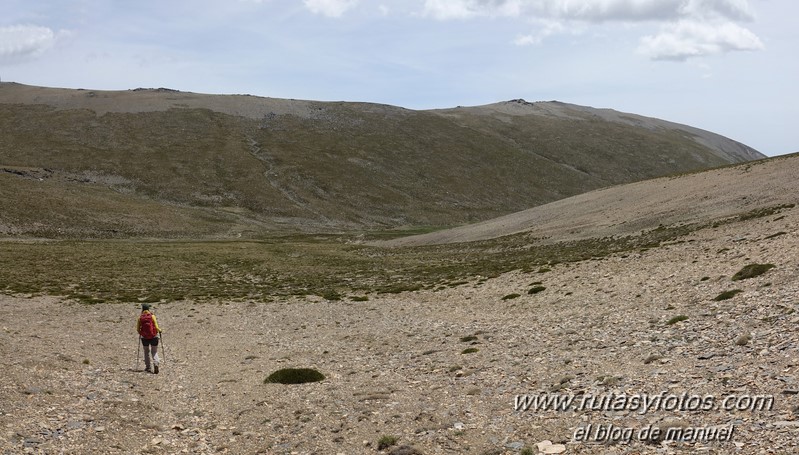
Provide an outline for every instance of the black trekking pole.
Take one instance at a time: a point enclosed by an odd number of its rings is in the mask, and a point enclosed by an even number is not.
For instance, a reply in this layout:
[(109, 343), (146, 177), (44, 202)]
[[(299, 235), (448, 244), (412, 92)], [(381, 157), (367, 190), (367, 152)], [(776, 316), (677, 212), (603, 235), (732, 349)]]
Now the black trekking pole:
[(165, 346), (163, 342), (163, 337), (161, 332), (159, 332), (159, 341), (162, 347), (163, 360), (165, 363), (166, 359), (166, 351)]
[(141, 346), (141, 341), (139, 336), (137, 336), (137, 353), (136, 362), (135, 366), (134, 371), (138, 371), (139, 353)]

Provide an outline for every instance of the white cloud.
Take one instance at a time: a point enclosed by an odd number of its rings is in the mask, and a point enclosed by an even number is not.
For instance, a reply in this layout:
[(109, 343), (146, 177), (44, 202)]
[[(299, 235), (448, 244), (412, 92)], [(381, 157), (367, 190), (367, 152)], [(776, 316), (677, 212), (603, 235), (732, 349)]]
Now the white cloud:
[(57, 34), (50, 29), (46, 27), (26, 25), (14, 25), (12, 26), (0, 27), (0, 64), (5, 63), (16, 63), (37, 57), (55, 44)]
[(689, 57), (736, 51), (761, 49), (763, 45), (759, 38), (738, 23), (751, 21), (755, 18), (749, 0), (425, 0), (423, 15), (440, 20), (497, 17), (516, 18), (546, 24), (532, 33), (517, 37), (513, 42), (518, 45), (539, 44), (549, 36), (573, 30), (577, 24), (591, 24), (598, 25), (608, 22), (651, 25), (660, 24), (661, 30), (658, 34), (642, 37), (638, 51), (655, 59), (684, 60)]
[(321, 14), (330, 17), (340, 17), (348, 10), (356, 6), (358, 0), (304, 0), (305, 6), (312, 12), (316, 14)]
[(455, 19), (464, 19), (481, 16), (507, 16), (516, 17), (522, 15), (522, 7), (525, 0), (425, 0), (424, 9), (423, 14), (440, 20)]
[(569, 20), (579, 20), (592, 22), (621, 21), (671, 20), (683, 17), (723, 17), (733, 20), (751, 20), (753, 16), (748, 0), (424, 0), (424, 14), (442, 20), (467, 18), (485, 16), (527, 17)]
[(664, 26), (659, 34), (642, 38), (638, 51), (656, 60), (685, 60), (689, 58), (734, 51), (749, 51), (762, 49), (763, 45), (760, 39), (749, 30), (731, 22), (717, 23), (711, 23), (687, 21), (682, 21)]
[(566, 27), (561, 22), (553, 21), (546, 21), (540, 28), (533, 33), (517, 37), (514, 41), (514, 44), (521, 46), (526, 45), (537, 45), (542, 43), (544, 39), (552, 35), (566, 31)]

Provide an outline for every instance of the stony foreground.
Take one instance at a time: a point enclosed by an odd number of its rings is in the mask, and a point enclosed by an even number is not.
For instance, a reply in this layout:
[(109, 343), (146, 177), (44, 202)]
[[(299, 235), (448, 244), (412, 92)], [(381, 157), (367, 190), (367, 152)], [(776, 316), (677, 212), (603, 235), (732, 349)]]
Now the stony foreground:
[[(177, 302), (155, 306), (167, 348), (161, 374), (151, 375), (136, 369), (135, 304), (80, 305), (52, 297), (0, 296), (0, 453), (232, 453), (295, 454), (442, 453), (487, 454), (552, 452), (609, 454), (700, 453), (794, 453), (799, 443), (799, 315), (795, 311), (799, 305), (799, 208), (784, 213), (700, 230), (671, 244), (628, 254), (572, 264), (561, 264), (529, 274), (516, 272), (443, 290), (370, 297), (366, 302), (326, 301), (313, 297), (277, 303)], [(730, 395), (774, 397), (772, 410), (627, 411), (515, 411), (516, 394), (555, 394), (699, 396), (720, 400)], [(649, 426), (732, 429), (732, 436), (723, 442), (639, 442), (639, 431)], [(263, 384), (267, 374), (284, 367), (315, 367), (327, 376), (322, 382), (299, 385)], [(759, 277), (733, 282), (730, 276), (749, 263), (770, 263), (776, 266)], [(622, 443), (595, 443), (597, 429), (611, 426), (635, 435)], [(713, 301), (721, 292), (742, 290), (727, 300)], [(588, 431), (588, 442), (574, 437)], [(529, 295), (534, 285), (546, 289)]]

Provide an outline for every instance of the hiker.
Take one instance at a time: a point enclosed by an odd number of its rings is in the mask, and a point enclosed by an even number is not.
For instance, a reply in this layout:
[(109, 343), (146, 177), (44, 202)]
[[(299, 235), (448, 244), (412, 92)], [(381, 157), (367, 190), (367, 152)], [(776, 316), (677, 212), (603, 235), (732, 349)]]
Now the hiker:
[[(159, 366), (160, 360), (157, 353), (159, 341), (158, 334), (162, 333), (157, 323), (155, 315), (150, 312), (150, 305), (146, 304), (142, 304), (142, 311), (138, 319), (136, 327), (142, 343), (144, 352), (145, 371), (159, 374)], [(151, 371), (151, 365), (150, 356), (151, 352), (153, 360), (153, 368)]]

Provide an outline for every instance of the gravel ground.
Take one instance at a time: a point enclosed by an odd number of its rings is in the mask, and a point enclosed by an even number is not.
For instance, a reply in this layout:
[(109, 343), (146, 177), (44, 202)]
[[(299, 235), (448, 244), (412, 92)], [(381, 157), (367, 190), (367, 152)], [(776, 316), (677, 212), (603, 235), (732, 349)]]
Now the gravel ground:
[[(468, 454), (559, 453), (628, 454), (709, 453), (792, 454), (799, 440), (799, 334), (796, 329), (799, 318), (799, 208), (782, 213), (700, 230), (673, 243), (627, 255), (553, 266), (550, 271), (527, 274), (516, 272), (447, 289), (370, 297), (366, 302), (327, 301), (312, 297), (272, 303), (215, 303), (175, 302), (154, 307), (164, 332), (165, 362), (159, 375), (143, 373), (141, 359), (136, 367), (135, 304), (102, 304), (87, 306), (48, 296), (0, 296), (0, 453), (112, 453), (361, 454), (376, 453)], [(514, 410), (517, 395), (554, 396), (669, 395), (711, 397), (715, 406), (729, 395), (773, 397), (773, 407), (763, 410), (637, 410), (633, 408), (600, 410)], [(724, 442), (640, 442), (639, 431), (649, 426), (664, 428), (682, 426), (732, 428), (733, 436)], [(314, 367), (326, 375), (324, 381), (299, 385), (263, 384), (270, 372), (286, 367)], [(775, 267), (759, 277), (733, 282), (730, 276), (749, 263), (772, 263)], [(634, 432), (629, 441), (596, 443), (598, 427)], [(729, 300), (713, 301), (722, 291), (742, 290)], [(537, 281), (545, 290), (528, 294)], [(588, 431), (588, 442), (574, 436)]]

